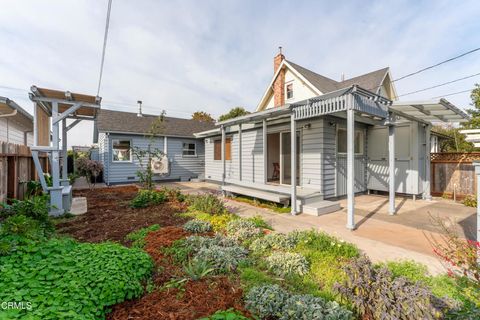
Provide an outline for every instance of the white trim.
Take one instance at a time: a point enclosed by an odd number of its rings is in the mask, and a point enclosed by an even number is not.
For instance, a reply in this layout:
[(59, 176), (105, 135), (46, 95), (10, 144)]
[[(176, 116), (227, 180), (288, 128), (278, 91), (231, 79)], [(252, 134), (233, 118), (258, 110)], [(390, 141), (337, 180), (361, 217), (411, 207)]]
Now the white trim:
[[(365, 149), (364, 151), (365, 145), (365, 138), (366, 136), (365, 129), (355, 129), (354, 139), (356, 133), (359, 132), (362, 134), (361, 140), (360, 138), (361, 144), (361, 153), (355, 153), (355, 156), (363, 156), (365, 153)], [(343, 130), (346, 132), (347, 132), (347, 128), (337, 126), (336, 130), (335, 143), (336, 154), (338, 155), (345, 156), (347, 155), (347, 152), (338, 152), (338, 132), (339, 130)]]
[[(195, 141), (193, 142), (186, 142), (182, 141), (182, 158), (194, 158), (198, 157), (197, 152), (197, 146)], [(185, 149), (184, 146), (186, 144), (188, 145), (193, 144), (194, 146), (194, 150), (193, 148), (194, 154), (192, 155), (185, 155), (184, 152), (187, 151), (191, 151), (191, 149)]]

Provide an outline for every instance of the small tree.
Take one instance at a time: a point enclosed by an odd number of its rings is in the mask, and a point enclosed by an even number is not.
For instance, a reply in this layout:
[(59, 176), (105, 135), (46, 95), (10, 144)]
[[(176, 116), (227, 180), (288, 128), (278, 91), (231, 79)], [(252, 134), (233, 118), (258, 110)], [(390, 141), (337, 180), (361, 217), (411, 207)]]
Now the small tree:
[(90, 189), (93, 189), (96, 183), (97, 178), (103, 170), (103, 164), (99, 161), (91, 160), (86, 157), (82, 157), (76, 160), (76, 164), (77, 170), (80, 176), (84, 176), (86, 179)]
[(480, 127), (480, 85), (475, 83), (475, 87), (472, 91), (470, 96), (472, 101), (471, 106), (473, 106), (473, 108), (469, 109), (466, 110), (469, 115), (471, 116), (471, 120), (463, 125), (464, 128), (475, 129), (479, 129)]
[(223, 121), (241, 116), (249, 114), (250, 112), (246, 110), (242, 107), (233, 107), (228, 113), (224, 114), (219, 117), (218, 121)]
[(195, 120), (203, 122), (208, 122), (212, 123), (216, 121), (215, 120), (209, 113), (202, 111), (197, 111), (192, 114), (192, 120)]
[(132, 149), (132, 153), (137, 159), (139, 163), (140, 169), (136, 173), (140, 183), (144, 189), (153, 190), (154, 184), (153, 178), (154, 174), (152, 168), (152, 161), (155, 157), (159, 159), (166, 155), (162, 150), (153, 147), (156, 137), (162, 133), (164, 129), (164, 119), (165, 111), (162, 111), (159, 117), (158, 117), (153, 121), (149, 130), (145, 136), (149, 141), (147, 148), (145, 149), (135, 146)]

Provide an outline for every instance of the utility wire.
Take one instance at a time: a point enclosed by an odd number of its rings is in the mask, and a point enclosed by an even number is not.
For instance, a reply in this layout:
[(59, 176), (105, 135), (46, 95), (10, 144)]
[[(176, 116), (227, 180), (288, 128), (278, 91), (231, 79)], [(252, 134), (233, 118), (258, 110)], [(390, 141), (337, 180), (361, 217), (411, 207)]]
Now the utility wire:
[(456, 92), (443, 95), (439, 96), (433, 97), (430, 99), (442, 98), (448, 96), (456, 95), (459, 94), (463, 93), (470, 92), (476, 88), (472, 88), (472, 89)]
[(463, 80), (471, 78), (480, 75), (480, 73), (476, 73), (476, 74), (471, 75), (460, 78), (450, 81), (439, 84), (426, 88), (414, 91), (399, 95), (396, 97), (400, 97), (409, 95), (425, 91), (439, 87), (449, 84), (457, 82)]
[(103, 44), (102, 56), (101, 60), (100, 71), (99, 79), (98, 83), (97, 96), (99, 96), (101, 85), (103, 73), (104, 64), (105, 58), (107, 41), (109, 28), (110, 18), (111, 8), (112, 4), (112, 0), (109, 0), (108, 3), (107, 13), (106, 20), (105, 30)]
[(474, 49), (464, 53), (448, 59), (440, 62), (436, 64), (429, 66), (419, 70), (403, 76), (399, 78), (392, 80), (392, 82), (396, 82), (420, 73), (433, 68), (460, 58), (477, 51), (480, 51), (480, 47)]

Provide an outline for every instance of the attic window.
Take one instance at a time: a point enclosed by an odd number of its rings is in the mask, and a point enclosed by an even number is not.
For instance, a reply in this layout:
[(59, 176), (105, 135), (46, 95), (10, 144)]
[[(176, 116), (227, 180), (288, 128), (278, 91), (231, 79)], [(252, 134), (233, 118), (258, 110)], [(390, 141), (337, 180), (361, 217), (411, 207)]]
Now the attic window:
[(293, 83), (291, 83), (286, 85), (286, 99), (289, 99), (293, 98)]

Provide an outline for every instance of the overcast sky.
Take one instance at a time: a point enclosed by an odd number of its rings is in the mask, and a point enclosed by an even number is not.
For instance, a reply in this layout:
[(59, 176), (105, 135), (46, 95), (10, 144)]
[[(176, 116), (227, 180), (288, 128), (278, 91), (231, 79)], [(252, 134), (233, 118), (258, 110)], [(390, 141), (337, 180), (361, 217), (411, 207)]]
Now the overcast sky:
[[(141, 1), (113, 0), (110, 28), (101, 93), (103, 99), (102, 108), (136, 112), (136, 100), (143, 100), (145, 113), (157, 114), (164, 109), (169, 116), (188, 117), (196, 110), (203, 110), (217, 116), (235, 106), (243, 106), (253, 112), (273, 74), (272, 59), (281, 44), (287, 59), (338, 81), (343, 72), (347, 78), (388, 66), (396, 78), (480, 46), (480, 2), (476, 1), (249, 1)], [(0, 21), (0, 96), (9, 97), (31, 112), (32, 104), (28, 99), (26, 90), (33, 85), (96, 95), (107, 4), (107, 0), (73, 1), (22, 1), (1, 0)], [(480, 72), (480, 51), (458, 60), (396, 83), (398, 95)], [(425, 99), (472, 88), (480, 76), (400, 99), (405, 100)], [(69, 133), (69, 145), (90, 145), (92, 141), (92, 125), (84, 122)], [(469, 93), (446, 97), (461, 109), (469, 106)]]

